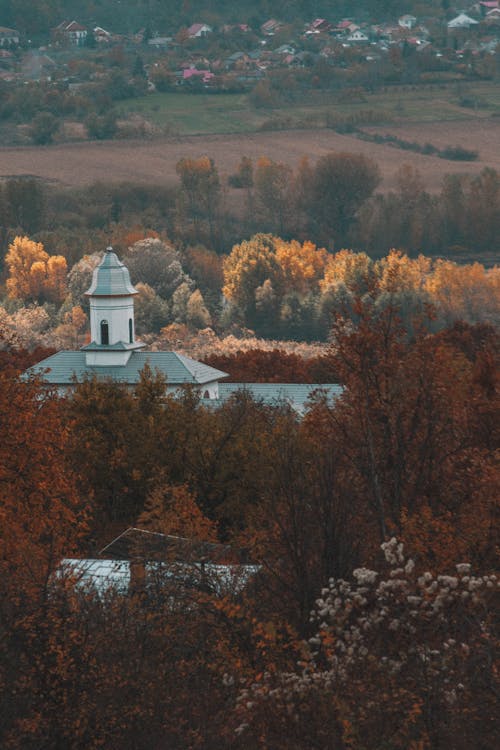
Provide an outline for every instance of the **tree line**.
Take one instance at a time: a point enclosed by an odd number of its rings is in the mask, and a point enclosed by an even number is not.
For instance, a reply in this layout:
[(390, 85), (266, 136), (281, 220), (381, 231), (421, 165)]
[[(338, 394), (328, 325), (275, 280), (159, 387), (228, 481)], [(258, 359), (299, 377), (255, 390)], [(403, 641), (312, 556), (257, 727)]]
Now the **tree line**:
[[(373, 260), (366, 254), (347, 250), (331, 253), (309, 241), (285, 240), (272, 234), (258, 234), (235, 245), (228, 256), (221, 256), (202, 247), (193, 247), (180, 251), (158, 237), (139, 238), (132, 232), (122, 238), (128, 245), (122, 257), (138, 293), (135, 302), (136, 330), (147, 342), (162, 346), (160, 340), (177, 326), (184, 326), (182, 337), (209, 330), (219, 335), (254, 332), (260, 338), (311, 342), (327, 340), (334, 315), (341, 313), (357, 323), (356, 299), (360, 298), (375, 311), (393, 307), (410, 332), (416, 316), (429, 331), (437, 331), (461, 320), (473, 324), (483, 322), (500, 323), (500, 273), (498, 268), (486, 269), (479, 263), (460, 265), (453, 262), (421, 255), (413, 259), (395, 249), (379, 260)], [(64, 348), (81, 346), (88, 332), (88, 307), (85, 295), (103, 251), (86, 255), (70, 268), (64, 255), (50, 255), (41, 243), (25, 237), (16, 237), (10, 245), (6, 258), (6, 294), (0, 310), (4, 325), (15, 331), (27, 347), (42, 344)]]
[(219, 254), (227, 253), (235, 243), (258, 232), (272, 233), (287, 239), (309, 240), (332, 251), (348, 247), (378, 257), (393, 246), (410, 254), (485, 256), (499, 252), (500, 178), (495, 169), (485, 168), (476, 176), (445, 175), (439, 193), (429, 193), (419, 172), (410, 165), (403, 165), (396, 174), (396, 189), (386, 193), (376, 192), (381, 180), (377, 163), (361, 155), (335, 152), (321, 157), (314, 165), (304, 159), (296, 169), (265, 156), (255, 161), (244, 156), (233, 174), (222, 176), (214, 161), (207, 156), (180, 159), (177, 165), (178, 184), (174, 186), (99, 183), (79, 189), (54, 188), (29, 178), (7, 179), (0, 186), (0, 230), (4, 248), (16, 234), (29, 234), (39, 241), (50, 243), (73, 264), (89, 249), (100, 250), (106, 238), (112, 237), (119, 241), (128, 231), (138, 228), (167, 235), (177, 246), (202, 246)]

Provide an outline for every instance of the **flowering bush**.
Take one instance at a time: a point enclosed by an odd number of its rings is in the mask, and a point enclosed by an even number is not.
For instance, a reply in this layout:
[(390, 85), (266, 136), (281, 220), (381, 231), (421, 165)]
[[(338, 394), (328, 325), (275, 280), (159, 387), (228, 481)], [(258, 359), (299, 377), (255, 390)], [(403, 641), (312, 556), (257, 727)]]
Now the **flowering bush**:
[(323, 590), (311, 615), (311, 622), (317, 625), (317, 632), (306, 644), (305, 658), (297, 672), (266, 675), (240, 692), (238, 709), (243, 719), (237, 731), (242, 735), (254, 732), (273, 739), (272, 747), (308, 747), (467, 748), (495, 748), (495, 676), (494, 647), (498, 645), (498, 633), (494, 633), (494, 603), (498, 598), (499, 582), (496, 574), (473, 575), (468, 564), (457, 564), (455, 574), (441, 575), (419, 571), (413, 560), (405, 557), (403, 545), (394, 538), (382, 545), (388, 569), (386, 574), (365, 568), (353, 570), (353, 581), (331, 579)]

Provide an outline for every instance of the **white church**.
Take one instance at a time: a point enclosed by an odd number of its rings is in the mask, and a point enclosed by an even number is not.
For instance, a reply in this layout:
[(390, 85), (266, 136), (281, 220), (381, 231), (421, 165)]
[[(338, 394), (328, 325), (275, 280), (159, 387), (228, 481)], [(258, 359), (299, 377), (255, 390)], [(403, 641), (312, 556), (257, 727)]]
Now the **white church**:
[(214, 406), (225, 401), (237, 390), (244, 389), (257, 399), (268, 403), (287, 402), (300, 414), (313, 391), (322, 390), (332, 400), (341, 393), (341, 387), (337, 385), (270, 383), (225, 383), (220, 381), (228, 377), (227, 373), (173, 351), (143, 351), (146, 345), (136, 339), (134, 317), (134, 298), (137, 292), (131, 282), (129, 272), (109, 246), (101, 262), (94, 270), (91, 286), (86, 293), (90, 304), (91, 342), (76, 351), (60, 351), (31, 367), (26, 374), (37, 374), (62, 394), (71, 390), (77, 382), (89, 377), (113, 381), (132, 387), (138, 382), (141, 372), (147, 364), (153, 372), (158, 371), (165, 377), (168, 392), (175, 392), (184, 386), (189, 385), (197, 389), (203, 402)]

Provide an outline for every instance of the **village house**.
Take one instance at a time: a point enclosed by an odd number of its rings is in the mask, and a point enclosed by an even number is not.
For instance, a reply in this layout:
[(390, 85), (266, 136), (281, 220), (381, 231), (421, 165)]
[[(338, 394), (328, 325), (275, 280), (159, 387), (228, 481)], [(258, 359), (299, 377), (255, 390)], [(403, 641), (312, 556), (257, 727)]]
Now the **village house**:
[(187, 28), (187, 34), (190, 39), (197, 38), (205, 37), (213, 31), (212, 27), (206, 24), (200, 23), (196, 23)]
[(346, 37), (346, 41), (352, 44), (366, 44), (370, 42), (368, 35), (360, 29), (356, 29)]
[(411, 30), (413, 29), (417, 22), (417, 18), (413, 15), (405, 14), (398, 19), (398, 25), (403, 28)]
[(316, 18), (307, 26), (305, 31), (306, 35), (314, 34), (329, 33), (332, 28), (332, 23), (322, 18)]
[(451, 20), (447, 24), (447, 28), (450, 30), (468, 30), (478, 25), (479, 22), (471, 17), (464, 13), (460, 13), (460, 14)]
[(0, 47), (6, 47), (15, 46), (19, 44), (20, 35), (18, 31), (14, 29), (9, 28), (0, 26)]
[(499, 9), (499, 0), (482, 0), (479, 4), (479, 10), (483, 17), (490, 11), (493, 9)]
[(110, 44), (112, 37), (112, 33), (108, 31), (101, 27), (98, 26), (93, 29), (93, 34), (95, 41), (100, 45)]
[(278, 32), (282, 28), (284, 24), (276, 19), (272, 18), (267, 21), (261, 25), (261, 32), (266, 36), (272, 36)]
[(76, 21), (68, 21), (64, 20), (56, 27), (52, 31), (52, 35), (53, 39), (56, 43), (76, 46), (80, 46), (84, 44), (88, 33), (87, 29)]

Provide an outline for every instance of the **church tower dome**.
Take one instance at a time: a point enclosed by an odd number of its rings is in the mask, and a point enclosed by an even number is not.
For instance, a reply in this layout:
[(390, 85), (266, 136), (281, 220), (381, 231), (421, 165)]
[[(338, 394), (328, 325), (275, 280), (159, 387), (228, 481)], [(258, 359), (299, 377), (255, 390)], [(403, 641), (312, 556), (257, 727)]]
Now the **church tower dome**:
[(102, 261), (94, 270), (91, 286), (85, 294), (89, 298), (90, 306), (91, 343), (81, 349), (86, 352), (86, 364), (94, 366), (104, 366), (125, 365), (134, 350), (144, 347), (144, 343), (135, 340), (134, 307), (134, 296), (138, 293), (131, 283), (128, 269), (120, 261), (112, 248), (108, 247)]

